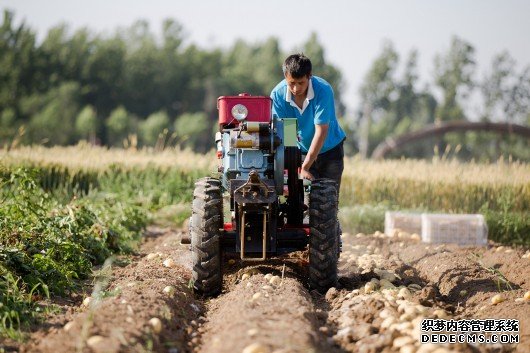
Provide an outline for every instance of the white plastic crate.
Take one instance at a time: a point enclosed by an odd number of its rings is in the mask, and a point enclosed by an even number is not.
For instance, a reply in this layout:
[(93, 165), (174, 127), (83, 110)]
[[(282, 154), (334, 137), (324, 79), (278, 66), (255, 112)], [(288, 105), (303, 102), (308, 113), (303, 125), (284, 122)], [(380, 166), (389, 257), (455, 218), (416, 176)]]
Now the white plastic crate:
[(422, 223), (421, 218), (421, 214), (417, 213), (394, 212), (387, 211), (385, 214), (385, 234), (389, 235), (393, 235), (394, 232), (402, 231), (411, 234), (421, 234), (421, 227)]
[(439, 244), (446, 243), (454, 243), (460, 245), (467, 245), (482, 246), (487, 244), (487, 240), (488, 228), (483, 215), (477, 214), (424, 214), (421, 215), (421, 225), (422, 229), (421, 234), (423, 242)]

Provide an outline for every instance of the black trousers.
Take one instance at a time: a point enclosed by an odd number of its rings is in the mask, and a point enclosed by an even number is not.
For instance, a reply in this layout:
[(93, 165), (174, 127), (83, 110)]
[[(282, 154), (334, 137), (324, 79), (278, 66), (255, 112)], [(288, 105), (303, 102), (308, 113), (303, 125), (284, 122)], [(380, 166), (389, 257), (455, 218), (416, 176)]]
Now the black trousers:
[[(337, 182), (337, 191), (340, 192), (340, 187), (342, 175), (344, 168), (344, 156), (343, 141), (337, 145), (337, 146), (326, 152), (319, 154), (317, 158), (309, 170), (315, 179), (324, 178), (329, 178)], [(303, 154), (302, 157), (304, 160), (306, 155)]]

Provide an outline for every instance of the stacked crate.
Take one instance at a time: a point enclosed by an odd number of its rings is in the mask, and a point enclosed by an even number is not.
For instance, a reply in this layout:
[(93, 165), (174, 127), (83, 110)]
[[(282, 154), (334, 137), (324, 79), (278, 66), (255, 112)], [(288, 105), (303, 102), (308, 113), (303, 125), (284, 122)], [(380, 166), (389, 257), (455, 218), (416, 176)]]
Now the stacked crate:
[(385, 214), (385, 234), (392, 236), (398, 235), (396, 233), (403, 232), (413, 234), (421, 234), (421, 213), (392, 212), (388, 211)]
[(421, 233), (423, 242), (440, 244), (443, 243), (455, 243), (459, 245), (470, 246), (482, 246), (487, 244), (487, 238), (488, 228), (483, 216), (479, 214), (422, 214), (422, 231)]
[(394, 212), (385, 212), (385, 233), (390, 236), (395, 236), (402, 232), (413, 234), (421, 234), (421, 238), (423, 242), (437, 244), (452, 243), (464, 246), (483, 246), (487, 244), (487, 237), (488, 231), (487, 224), (483, 215), (477, 214), (441, 214)]

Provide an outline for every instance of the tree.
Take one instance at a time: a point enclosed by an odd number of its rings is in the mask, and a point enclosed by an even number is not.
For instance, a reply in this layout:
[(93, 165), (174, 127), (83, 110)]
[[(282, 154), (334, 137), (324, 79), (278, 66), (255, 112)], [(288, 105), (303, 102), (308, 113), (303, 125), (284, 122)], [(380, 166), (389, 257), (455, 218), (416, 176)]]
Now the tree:
[(77, 116), (75, 124), (75, 128), (77, 133), (81, 138), (85, 138), (93, 144), (97, 143), (96, 142), (97, 118), (95, 109), (90, 105), (86, 105)]
[[(396, 136), (423, 127), (429, 123), (433, 122), (437, 103), (435, 98), (429, 91), (428, 86), (420, 90), (417, 86), (418, 79), (417, 66), (418, 53), (415, 49), (410, 52), (404, 64), (403, 74), (398, 77), (396, 71), (399, 65), (399, 57), (391, 42), (385, 42), (383, 48), (382, 53), (377, 57), (366, 76), (360, 92), (362, 99), (363, 108), (360, 114), (360, 137), (359, 148), (362, 156), (367, 157), (375, 147), (389, 136)], [(422, 156), (431, 147), (424, 142), (420, 145), (408, 148), (406, 152), (412, 156)]]
[(66, 80), (76, 80), (80, 77), (69, 77), (66, 68), (70, 59), (70, 49), (67, 43), (68, 41), (68, 26), (65, 24), (61, 24), (51, 28), (48, 32), (44, 40), (39, 48), (39, 54), (44, 65), (42, 72), (43, 75), (47, 77), (46, 86), (40, 87), (43, 91), (59, 85)]
[[(80, 138), (79, 133), (85, 138), (92, 133), (100, 138), (102, 143), (118, 145), (130, 134), (136, 132), (137, 116), (145, 117), (164, 110), (167, 119), (145, 121), (141, 124), (144, 143), (154, 143), (160, 131), (151, 135), (155, 125), (175, 126), (172, 117), (179, 116), (185, 122), (187, 114), (198, 114), (189, 122), (202, 121), (205, 117), (209, 120), (201, 125), (215, 126), (217, 96), (248, 92), (255, 95), (269, 95), (273, 87), (282, 77), (281, 65), (285, 55), (281, 52), (278, 38), (272, 37), (256, 44), (239, 40), (229, 49), (217, 48), (208, 51), (193, 44), (185, 45), (184, 29), (180, 23), (171, 19), (164, 20), (160, 39), (154, 35), (146, 21), (137, 21), (131, 26), (112, 35), (92, 34), (86, 27), (72, 32), (67, 24), (60, 24), (50, 29), (40, 44), (36, 44), (34, 32), (23, 22), (15, 26), (13, 13), (5, 11), (0, 28), (0, 109), (3, 125), (12, 125), (15, 130), (4, 127), (1, 138), (8, 139), (18, 127), (29, 126), (22, 142), (31, 143), (44, 141), (48, 144), (70, 144)], [(335, 89), (339, 115), (343, 109), (341, 98), (341, 76), (339, 71), (325, 60), (324, 49), (314, 33), (303, 46), (315, 63), (315, 73), (327, 79)], [(210, 135), (197, 126), (199, 136)], [(203, 144), (192, 142), (195, 147), (202, 148)], [(85, 107), (82, 112), (78, 113), (79, 107)], [(190, 142), (192, 136), (186, 133)], [(94, 114), (96, 129), (94, 134)]]
[(16, 117), (15, 111), (11, 108), (7, 108), (2, 111), (0, 115), (0, 148), (3, 143), (8, 141), (13, 138), (16, 130), (16, 125), (15, 121)]
[(274, 37), (270, 37), (264, 42), (256, 48), (254, 55), (254, 72), (253, 76), (259, 86), (260, 86), (263, 93), (268, 96), (277, 83), (283, 78), (282, 65), (284, 59), (281, 52), (278, 38)]
[(187, 113), (178, 117), (175, 122), (175, 134), (177, 138), (177, 142), (181, 147), (190, 148), (203, 154), (213, 148), (214, 144), (212, 129), (212, 125), (209, 123), (208, 118), (205, 113), (199, 112), (197, 113)]
[(125, 41), (127, 48), (123, 64), (123, 86), (122, 97), (124, 105), (129, 111), (138, 116), (146, 116), (158, 110), (163, 108), (163, 101), (159, 95), (165, 88), (162, 83), (165, 79), (166, 74), (162, 60), (163, 54), (157, 47), (154, 37), (150, 31), (147, 22), (143, 21), (138, 21), (126, 32)]
[(343, 83), (342, 76), (338, 68), (328, 63), (325, 57), (325, 49), (319, 41), (316, 33), (312, 32), (308, 40), (303, 45), (303, 51), (305, 55), (309, 57), (312, 63), (314, 74), (323, 78), (330, 83), (334, 90), (336, 105), (336, 110), (338, 115), (341, 116), (345, 113), (345, 107), (342, 101), (342, 97)]
[(36, 114), (31, 117), (29, 128), (29, 134), (32, 141), (49, 145), (62, 145), (74, 143), (76, 139), (74, 127), (79, 108), (80, 90), (78, 83), (74, 82), (65, 82), (58, 87), (49, 91), (42, 101), (43, 105)]
[(127, 111), (123, 106), (119, 106), (119, 107), (113, 110), (108, 118), (105, 123), (106, 128), (107, 132), (107, 140), (109, 145), (116, 146), (123, 146), (123, 141), (128, 138), (129, 135), (136, 133), (137, 129), (137, 121), (135, 117), (130, 115)]
[(222, 76), (224, 80), (224, 85), (227, 87), (229, 94), (233, 95), (243, 92), (247, 92), (256, 95), (268, 95), (273, 87), (264, 87), (260, 85), (256, 79), (255, 74), (260, 71), (259, 65), (256, 61), (257, 46), (253, 46), (242, 40), (237, 40), (227, 53), (224, 55), (222, 63)]
[(506, 114), (506, 119), (510, 122), (524, 122), (526, 118), (530, 115), (530, 66), (528, 66), (515, 78), (517, 79), (515, 83), (511, 88), (508, 93), (507, 101), (504, 105), (504, 109)]
[(106, 117), (114, 107), (120, 103), (121, 93), (123, 89), (123, 63), (126, 49), (122, 40), (117, 37), (106, 39), (96, 38), (92, 50), (86, 61), (83, 72), (83, 91), (85, 102), (94, 106), (98, 112), (102, 117)]
[(436, 112), (436, 119), (440, 121), (462, 120), (466, 119), (466, 117), (460, 101), (467, 97), (475, 85), (473, 75), (475, 67), (474, 52), (473, 46), (467, 42), (457, 37), (453, 37), (450, 48), (446, 54), (438, 54), (435, 58), (435, 79), (436, 85), (442, 90), (443, 99)]
[[(437, 104), (436, 100), (430, 92), (428, 86), (421, 90), (417, 88), (418, 75), (417, 72), (417, 60), (418, 54), (416, 50), (412, 50), (409, 55), (406, 61), (403, 76), (395, 81), (395, 91), (390, 93), (390, 103), (383, 118), (376, 124), (380, 133), (375, 136), (370, 135), (372, 140), (371, 149), (375, 146), (375, 143), (379, 143), (387, 136), (396, 136), (422, 128), (428, 124), (434, 122), (436, 108)], [(427, 141), (408, 148), (405, 151), (408, 156), (419, 157), (429, 154), (432, 149), (431, 143)]]
[(168, 132), (170, 121), (169, 123), (169, 118), (166, 112), (161, 111), (152, 114), (144, 121), (140, 123), (139, 130), (141, 140), (143, 144), (149, 146), (153, 146), (157, 143), (164, 132)]
[(530, 66), (523, 69), (521, 73), (517, 73), (515, 60), (505, 51), (493, 57), (490, 74), (485, 77), (481, 85), (481, 90), (485, 105), (482, 119), (494, 121), (502, 121), (518, 123), (524, 123), (526, 117), (530, 112)]
[(360, 129), (359, 144), (359, 150), (362, 157), (367, 158), (370, 148), (370, 137), (372, 130), (372, 121), (377, 122), (388, 108), (390, 104), (390, 94), (394, 91), (396, 86), (393, 77), (399, 58), (391, 42), (385, 42), (383, 48), (383, 52), (376, 58), (366, 76), (360, 90), (362, 102), (362, 117)]
[(163, 22), (162, 29), (162, 36), (163, 40), (161, 50), (160, 64), (163, 75), (160, 76), (159, 87), (157, 94), (160, 99), (160, 106), (156, 109), (165, 109), (172, 117), (180, 113), (181, 103), (183, 92), (187, 88), (183, 84), (188, 76), (192, 76), (194, 72), (189, 72), (183, 64), (182, 51), (183, 51), (182, 44), (184, 40), (184, 29), (180, 23), (171, 19), (167, 19)]
[(34, 78), (37, 70), (36, 63), (35, 33), (28, 28), (23, 21), (18, 27), (14, 27), (14, 14), (8, 10), (4, 10), (2, 23), (0, 27), (0, 111), (9, 108), (14, 110), (16, 115), (18, 115), (18, 101), (22, 97), (31, 93), (33, 89)]
[(506, 51), (495, 56), (493, 59), (491, 67), (491, 73), (485, 77), (481, 85), (481, 91), (484, 101), (484, 111), (482, 115), (482, 120), (495, 121), (499, 121), (503, 120), (504, 110), (502, 106), (510, 89), (510, 82), (514, 75), (515, 60)]

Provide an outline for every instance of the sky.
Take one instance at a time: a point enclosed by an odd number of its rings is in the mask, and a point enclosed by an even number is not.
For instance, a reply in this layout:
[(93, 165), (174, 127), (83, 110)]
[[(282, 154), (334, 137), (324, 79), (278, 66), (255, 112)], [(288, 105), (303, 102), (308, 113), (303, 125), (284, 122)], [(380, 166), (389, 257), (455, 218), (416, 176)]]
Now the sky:
[(399, 54), (402, 67), (409, 52), (414, 48), (419, 52), (418, 67), (422, 84), (432, 84), (435, 56), (448, 50), (452, 37), (456, 35), (474, 46), (477, 65), (476, 77), (481, 79), (490, 68), (493, 57), (506, 49), (516, 61), (520, 70), (530, 64), (530, 0), (327, 0), (284, 1), (276, 0), (257, 1), (211, 0), (45, 0), (0, 0), (0, 8), (14, 11), (16, 21), (25, 21), (28, 26), (37, 31), (39, 39), (43, 39), (50, 28), (61, 23), (67, 23), (73, 31), (82, 27), (87, 27), (97, 33), (112, 35), (117, 28), (129, 26), (139, 19), (147, 20), (153, 32), (159, 34), (164, 19), (173, 18), (183, 25), (187, 38), (187, 44), (194, 43), (204, 48), (229, 47), (238, 39), (243, 39), (251, 43), (259, 43), (272, 36), (278, 37), (283, 51), (290, 52), (298, 48), (315, 32), (324, 48), (326, 60), (341, 70), (346, 87), (343, 98), (348, 114), (353, 114), (360, 104), (359, 88), (374, 59), (380, 54), (385, 40), (390, 40)]

